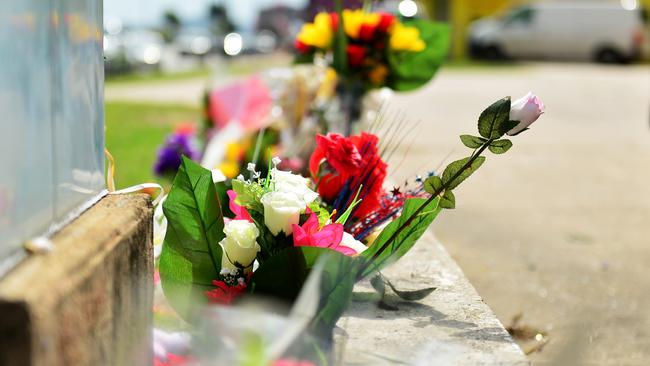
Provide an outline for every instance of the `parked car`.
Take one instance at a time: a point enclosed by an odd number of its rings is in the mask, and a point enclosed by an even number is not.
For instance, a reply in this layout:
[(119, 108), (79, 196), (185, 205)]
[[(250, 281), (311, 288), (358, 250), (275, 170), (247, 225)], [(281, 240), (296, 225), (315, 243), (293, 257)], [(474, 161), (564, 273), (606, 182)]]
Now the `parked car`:
[(506, 58), (591, 59), (601, 62), (616, 63), (627, 62), (638, 58), (647, 39), (647, 13), (636, 5), (623, 7), (624, 3), (585, 1), (563, 1), (561, 2), (540, 2), (514, 8), (501, 17), (478, 20), (472, 24), (469, 33), (470, 54), (474, 57), (491, 59)]

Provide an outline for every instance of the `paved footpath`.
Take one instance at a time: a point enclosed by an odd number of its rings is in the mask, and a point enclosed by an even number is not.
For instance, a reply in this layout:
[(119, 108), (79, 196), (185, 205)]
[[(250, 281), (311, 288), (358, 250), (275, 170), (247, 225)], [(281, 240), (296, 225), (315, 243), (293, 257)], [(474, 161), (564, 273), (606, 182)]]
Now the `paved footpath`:
[(436, 235), (456, 260), (478, 292), (506, 326), (517, 313), (523, 313), (522, 323), (548, 332), (550, 341), (542, 352), (530, 355), (534, 364), (647, 364), (650, 357), (650, 199), (650, 66), (612, 67), (570, 64), (535, 64), (511, 68), (445, 70), (427, 87), (417, 92), (395, 96), (388, 107), (403, 112), (412, 121), (421, 121), (419, 132), (399, 150), (409, 154), (396, 177), (407, 177), (426, 166), (435, 167), (450, 152), (458, 159), (464, 151), (456, 136), (465, 133), (475, 133), (477, 114), (494, 100), (507, 95), (519, 96), (531, 90), (538, 94), (547, 105), (547, 112), (531, 131), (513, 139), (515, 145), (507, 155), (488, 157), (486, 164), (456, 192), (457, 209), (442, 214), (432, 227)]

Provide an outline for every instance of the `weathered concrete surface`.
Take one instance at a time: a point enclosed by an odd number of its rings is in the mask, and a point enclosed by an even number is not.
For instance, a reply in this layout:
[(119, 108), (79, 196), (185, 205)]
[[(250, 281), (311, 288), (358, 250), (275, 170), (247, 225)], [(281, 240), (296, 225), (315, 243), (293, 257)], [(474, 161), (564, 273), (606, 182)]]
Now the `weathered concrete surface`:
[(382, 273), (399, 289), (417, 289), (436, 286), (436, 290), (424, 299), (416, 302), (401, 301), (396, 296), (389, 298), (390, 303), (398, 307), (397, 311), (378, 309), (375, 301), (377, 297), (369, 283), (357, 284), (352, 305), (338, 324), (347, 334), (347, 339), (343, 339), (343, 364), (352, 365), (412, 364), (421, 365), (528, 365), (528, 361), (489, 308), (482, 300), (459, 268), (439, 242), (428, 231), (407, 255)]
[(523, 313), (522, 323), (548, 333), (549, 342), (542, 351), (531, 354), (533, 364), (562, 365), (591, 364), (624, 365), (647, 365), (650, 358), (650, 278), (648, 274), (650, 259), (650, 66), (604, 66), (585, 64), (553, 64), (543, 63), (509, 67), (465, 69), (444, 69), (432, 83), (414, 93), (396, 94), (389, 106), (403, 112), (409, 120), (423, 122), (395, 155), (391, 167), (408, 155), (393, 178), (398, 181), (436, 167), (451, 152), (450, 160), (464, 157), (467, 152), (456, 136), (475, 132), (478, 114), (483, 107), (505, 95), (520, 96), (531, 90), (540, 96), (547, 106), (546, 114), (529, 131), (513, 139), (514, 147), (504, 156), (488, 155), (486, 163), (455, 191), (457, 208), (443, 213), (432, 225), (437, 236), (486, 302), (504, 324), (509, 324), (514, 314)]
[(152, 315), (151, 311), (153, 291), (152, 234), (152, 208), (147, 195), (118, 195), (106, 197), (53, 237), (55, 249), (46, 255), (32, 255), (0, 281), (0, 365), (140, 365), (151, 364), (150, 345)]

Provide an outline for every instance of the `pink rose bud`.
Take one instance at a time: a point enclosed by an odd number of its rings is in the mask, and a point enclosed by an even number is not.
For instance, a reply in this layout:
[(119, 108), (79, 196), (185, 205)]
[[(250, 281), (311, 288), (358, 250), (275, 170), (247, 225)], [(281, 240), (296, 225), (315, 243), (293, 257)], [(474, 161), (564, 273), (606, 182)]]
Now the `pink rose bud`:
[(539, 118), (544, 112), (545, 107), (541, 100), (535, 95), (530, 92), (528, 94), (512, 103), (509, 118), (514, 121), (519, 121), (520, 123), (506, 133), (512, 136), (518, 134), (529, 126)]

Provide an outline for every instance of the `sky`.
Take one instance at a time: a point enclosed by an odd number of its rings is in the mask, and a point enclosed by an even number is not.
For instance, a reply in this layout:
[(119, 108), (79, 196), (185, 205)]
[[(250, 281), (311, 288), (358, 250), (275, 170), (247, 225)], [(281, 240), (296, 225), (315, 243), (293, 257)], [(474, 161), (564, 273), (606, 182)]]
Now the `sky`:
[(213, 3), (221, 3), (226, 7), (231, 18), (240, 28), (249, 29), (253, 26), (256, 19), (257, 12), (261, 9), (274, 5), (304, 6), (308, 0), (191, 0), (104, 0), (104, 18), (120, 18), (125, 25), (156, 25), (161, 21), (163, 13), (167, 10), (173, 10), (184, 20), (191, 20), (202, 17), (207, 13), (208, 6)]

